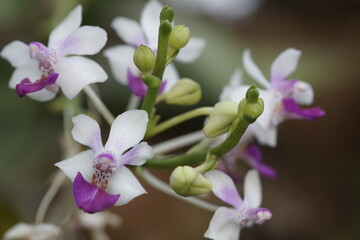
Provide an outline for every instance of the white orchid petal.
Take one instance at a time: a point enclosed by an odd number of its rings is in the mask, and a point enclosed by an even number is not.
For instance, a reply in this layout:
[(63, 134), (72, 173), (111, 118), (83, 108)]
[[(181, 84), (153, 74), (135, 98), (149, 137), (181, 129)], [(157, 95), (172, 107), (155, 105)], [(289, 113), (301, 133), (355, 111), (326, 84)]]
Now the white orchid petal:
[(99, 52), (104, 46), (107, 40), (107, 34), (102, 28), (93, 26), (84, 26), (79, 28), (78, 28), (67, 38), (57, 47), (55, 49), (59, 57), (60, 56), (65, 56), (70, 54), (81, 55), (93, 55)]
[(126, 43), (136, 47), (142, 44), (146, 45), (147, 44), (143, 31), (140, 26), (139, 23), (134, 20), (123, 17), (117, 17), (112, 21), (111, 26), (115, 31), (120, 38)]
[(35, 224), (18, 223), (10, 229), (4, 234), (4, 240), (21, 239), (34, 239), (38, 240), (55, 239), (59, 237), (60, 233), (60, 229), (56, 226), (52, 224), (47, 223), (39, 224), (33, 225)]
[(49, 48), (53, 48), (60, 44), (71, 34), (80, 26), (82, 19), (82, 9), (81, 5), (79, 5), (70, 12), (54, 30), (50, 33), (48, 46)]
[(268, 127), (267, 129), (263, 129), (260, 125), (255, 122), (254, 124), (250, 125), (250, 126), (247, 131), (248, 132), (254, 136), (261, 145), (267, 145), (271, 147), (276, 147), (277, 143), (277, 128), (275, 127)]
[(23, 67), (28, 65), (32, 65), (36, 63), (36, 61), (30, 58), (30, 55), (29, 46), (24, 43), (20, 41), (13, 41), (7, 45), (3, 48), (0, 54), (1, 57), (9, 61), (12, 66), (15, 67)]
[(120, 194), (120, 198), (119, 199), (115, 204), (115, 206), (119, 206), (123, 205), (127, 203), (136, 197), (145, 193), (146, 193), (145, 189), (143, 188), (137, 179), (132, 173), (131, 171), (124, 166), (121, 166), (116, 170), (114, 175), (109, 179), (109, 182), (107, 190), (110, 194)]
[(268, 81), (264, 76), (260, 70), (257, 66), (252, 59), (250, 50), (248, 49), (246, 49), (243, 53), (243, 60), (244, 68), (249, 75), (261, 85), (266, 88), (268, 88), (270, 87), (270, 83)]
[(226, 174), (220, 171), (216, 170), (213, 170), (205, 173), (205, 177), (212, 183), (212, 190), (215, 195), (223, 201), (231, 205), (236, 208), (239, 208), (242, 204), (243, 202), (241, 198), (238, 193), (237, 189), (232, 179)]
[(36, 92), (30, 93), (27, 94), (27, 96), (35, 100), (42, 102), (48, 101), (53, 99), (56, 95), (58, 91), (58, 89), (54, 90), (55, 91), (50, 91), (44, 88), (44, 89), (41, 90)]
[(90, 59), (78, 56), (73, 56), (64, 58), (57, 64), (54, 71), (60, 74), (57, 80), (57, 83), (61, 88), (65, 96), (71, 99), (75, 97), (84, 87), (92, 83), (103, 82), (107, 79), (107, 75), (100, 65), (94, 61)]
[(179, 74), (177, 70), (174, 65), (175, 64), (169, 64), (165, 70), (163, 77), (163, 81), (166, 81), (166, 86), (165, 84), (164, 92), (168, 92), (179, 80)]
[(275, 118), (279, 117), (278, 114), (281, 114), (281, 111), (277, 111), (279, 110), (275, 109), (281, 105), (281, 98), (277, 97), (276, 93), (270, 90), (259, 90), (260, 95), (258, 96), (263, 99), (264, 103), (264, 111), (256, 121), (261, 127), (265, 129), (269, 127), (273, 122), (273, 118)]
[(74, 124), (74, 128), (73, 128), (71, 133), (74, 139), (75, 140), (80, 143), (84, 145), (88, 146), (94, 150), (95, 154), (98, 154), (103, 148), (101, 136), (101, 133), (99, 125), (95, 120), (83, 114), (81, 114), (72, 118), (72, 120)]
[(274, 61), (271, 67), (271, 78), (279, 78), (284, 79), (290, 75), (296, 68), (298, 64), (299, 59), (301, 55), (301, 51), (291, 48), (289, 48), (282, 52)]
[(66, 176), (70, 178), (72, 182), (73, 182), (78, 172), (80, 172), (85, 180), (89, 182), (90, 182), (94, 172), (93, 168), (94, 152), (93, 150), (88, 150), (79, 153), (70, 158), (56, 163), (55, 166), (59, 167), (65, 174)]
[(257, 170), (253, 169), (248, 171), (245, 177), (244, 184), (244, 203), (248, 205), (252, 208), (259, 208), (262, 201), (262, 189), (259, 174)]
[(147, 40), (148, 46), (152, 49), (157, 49), (157, 43), (158, 33), (160, 21), (159, 16), (163, 6), (158, 1), (154, 0), (150, 0), (145, 6), (141, 14), (140, 20), (141, 26), (145, 33)]
[(148, 119), (148, 115), (145, 111), (141, 110), (132, 110), (125, 112), (118, 116), (114, 121), (111, 127), (109, 137), (104, 149), (114, 152), (115, 156), (119, 156), (126, 150), (134, 146), (140, 142), (143, 138), (145, 134), (147, 127)]
[(312, 87), (309, 83), (301, 81), (297, 81), (297, 82), (294, 87), (293, 97), (298, 104), (303, 105), (309, 105), (313, 103), (314, 97), (314, 92)]
[(149, 159), (153, 157), (153, 151), (151, 147), (145, 142), (141, 142), (141, 143), (134, 146), (134, 147), (124, 154), (119, 157), (118, 163), (122, 165), (141, 165), (145, 163), (147, 159)]
[(206, 44), (206, 40), (202, 38), (196, 37), (191, 37), (188, 43), (184, 48), (180, 49), (180, 51), (176, 58), (176, 60), (180, 62), (189, 63), (195, 61), (201, 54)]
[(117, 81), (122, 84), (127, 85), (128, 83), (127, 77), (128, 73), (128, 69), (129, 70), (136, 76), (141, 74), (139, 70), (138, 70), (133, 62), (133, 55), (135, 50), (133, 47), (126, 45), (118, 45), (120, 46), (116, 46), (106, 49), (104, 52), (104, 56), (108, 59), (111, 71)]
[(226, 97), (230, 99), (229, 100), (236, 102), (238, 102), (238, 103), (246, 97), (246, 93), (250, 86), (248, 85), (242, 85), (244, 86), (236, 87), (232, 88), (232, 89), (231, 93)]
[(29, 224), (21, 223), (19, 223), (9, 229), (4, 235), (4, 239), (7, 240), (15, 239), (24, 238), (30, 235), (33, 230), (33, 226)]
[(220, 207), (215, 213), (211, 220), (208, 228), (204, 235), (204, 237), (209, 238), (215, 240), (239, 240), (241, 227), (240, 225), (236, 223), (236, 218), (235, 220), (236, 213), (234, 210), (224, 207)]

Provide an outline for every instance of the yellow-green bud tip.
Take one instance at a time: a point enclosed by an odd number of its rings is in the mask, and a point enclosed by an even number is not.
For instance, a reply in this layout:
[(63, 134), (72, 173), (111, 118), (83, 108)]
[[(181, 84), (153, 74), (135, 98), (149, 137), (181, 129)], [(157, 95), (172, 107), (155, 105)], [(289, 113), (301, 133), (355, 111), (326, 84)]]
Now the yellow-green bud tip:
[(176, 50), (182, 48), (186, 46), (190, 39), (190, 32), (189, 28), (183, 25), (177, 25), (175, 26), (174, 26), (171, 32), (169, 39), (169, 44), (172, 48)]
[(198, 103), (201, 98), (202, 94), (201, 88), (199, 84), (196, 82), (188, 78), (183, 78), (175, 84), (167, 94), (165, 99), (166, 103), (176, 105), (192, 105)]
[(258, 89), (254, 86), (253, 86), (248, 89), (248, 90), (246, 94), (246, 98), (243, 99), (240, 103), (238, 109), (238, 113), (240, 117), (250, 124), (256, 121), (256, 120), (262, 113), (264, 109), (264, 104), (263, 100), (259, 97), (259, 93)]
[(170, 187), (178, 194), (182, 196), (194, 196), (208, 193), (212, 190), (212, 185), (210, 181), (203, 176), (203, 175), (193, 168), (189, 166), (179, 166), (175, 168), (170, 177)]
[(174, 17), (174, 13), (173, 8), (170, 7), (166, 5), (167, 6), (164, 6), (160, 13), (160, 21), (167, 20), (170, 22), (172, 22)]
[(133, 60), (138, 69), (145, 75), (150, 73), (153, 69), (155, 65), (155, 56), (152, 50), (148, 47), (144, 45), (140, 45), (135, 51), (133, 56)]

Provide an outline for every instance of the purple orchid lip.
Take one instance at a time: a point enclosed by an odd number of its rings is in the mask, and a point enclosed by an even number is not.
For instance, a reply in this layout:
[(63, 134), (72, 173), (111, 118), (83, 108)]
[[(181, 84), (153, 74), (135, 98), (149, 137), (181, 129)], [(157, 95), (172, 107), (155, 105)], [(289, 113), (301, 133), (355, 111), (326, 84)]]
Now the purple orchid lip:
[(283, 104), (284, 110), (285, 112), (290, 114), (294, 116), (292, 117), (309, 120), (314, 120), (317, 118), (325, 115), (325, 111), (318, 107), (303, 109), (300, 108), (297, 104), (294, 99), (290, 98), (285, 98), (287, 99), (283, 99)]
[(54, 73), (45, 78), (41, 78), (41, 79), (34, 82), (32, 82), (27, 78), (23, 79), (20, 83), (16, 85), (16, 91), (19, 96), (22, 97), (29, 93), (31, 93), (39, 91), (47, 87), (55, 84), (57, 79), (59, 75), (58, 73)]
[(95, 184), (88, 183), (83, 177), (81, 173), (78, 172), (73, 183), (73, 188), (72, 188), (75, 201), (79, 208), (83, 210), (88, 213), (94, 213), (98, 212), (103, 211), (114, 205), (120, 197), (120, 194), (115, 194), (115, 195), (107, 193), (105, 190)]

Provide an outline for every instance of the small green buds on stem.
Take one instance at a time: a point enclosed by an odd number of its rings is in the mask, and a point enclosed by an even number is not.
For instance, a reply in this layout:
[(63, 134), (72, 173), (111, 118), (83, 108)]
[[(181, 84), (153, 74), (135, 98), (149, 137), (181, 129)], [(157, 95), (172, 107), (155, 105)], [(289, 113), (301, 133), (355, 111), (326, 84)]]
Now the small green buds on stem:
[(236, 102), (228, 101), (223, 101), (225, 102), (220, 102), (215, 105), (203, 130), (205, 134), (208, 138), (211, 138), (219, 136), (229, 131), (233, 123), (238, 116), (238, 105)]
[(189, 166), (178, 166), (172, 173), (170, 177), (170, 185), (173, 190), (178, 194), (182, 196), (194, 196), (211, 192), (212, 186), (211, 182), (207, 179), (198, 171), (196, 169)]
[(164, 35), (169, 35), (171, 33), (172, 29), (171, 23), (167, 20), (164, 20), (160, 23), (159, 32)]
[(170, 23), (172, 22), (174, 17), (174, 13), (173, 8), (170, 7), (166, 5), (167, 6), (164, 6), (160, 13), (160, 21), (166, 20), (170, 22)]
[(169, 104), (178, 105), (192, 105), (198, 103), (201, 98), (202, 94), (201, 88), (199, 84), (196, 82), (188, 78), (183, 78), (174, 86), (172, 88), (166, 95), (165, 98), (165, 102)]
[(245, 98), (241, 101), (239, 105), (238, 112), (239, 116), (245, 120), (246, 122), (250, 124), (256, 121), (256, 120), (262, 113), (264, 109), (264, 104), (263, 100), (259, 97), (259, 93), (258, 89), (254, 86), (253, 86), (248, 89), (248, 90), (246, 94), (246, 98)]
[(133, 60), (138, 69), (142, 72), (143, 75), (147, 75), (151, 73), (154, 68), (155, 64), (155, 55), (152, 50), (148, 47), (144, 45), (140, 45), (136, 50), (134, 53), (133, 58)]
[(190, 32), (189, 28), (183, 25), (177, 25), (175, 26), (174, 26), (171, 32), (169, 39), (169, 44), (172, 48), (176, 50), (182, 48), (186, 46), (190, 39)]
[(152, 75), (147, 75), (142, 78), (144, 83), (148, 86), (147, 87), (155, 89), (153, 88), (159, 88), (161, 84), (161, 80), (157, 77)]

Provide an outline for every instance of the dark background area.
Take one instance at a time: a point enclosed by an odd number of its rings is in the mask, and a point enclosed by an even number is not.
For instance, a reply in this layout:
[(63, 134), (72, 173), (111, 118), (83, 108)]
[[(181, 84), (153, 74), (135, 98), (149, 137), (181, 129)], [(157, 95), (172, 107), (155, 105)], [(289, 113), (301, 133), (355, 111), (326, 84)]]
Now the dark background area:
[[(297, 71), (291, 76), (313, 84), (315, 93), (314, 106), (321, 106), (326, 112), (326, 116), (313, 122), (297, 121), (286, 122), (279, 127), (278, 148), (262, 147), (265, 162), (274, 167), (279, 174), (276, 180), (263, 179), (264, 200), (262, 205), (272, 211), (274, 217), (264, 225), (242, 230), (241, 239), (295, 240), (327, 239), (360, 239), (359, 192), (359, 104), (360, 2), (355, 0), (286, 0), (264, 0), (258, 10), (247, 18), (230, 22), (222, 21), (203, 15), (191, 15), (175, 10), (175, 23), (188, 25), (193, 35), (207, 38), (207, 46), (203, 55), (193, 64), (176, 64), (181, 75), (191, 77), (203, 85), (203, 99), (200, 105), (214, 105), (222, 89), (237, 66), (241, 66), (242, 51), (246, 48), (251, 48), (253, 57), (265, 75), (269, 77), (270, 65), (277, 55), (288, 47), (299, 48), (303, 52)], [(54, 163), (63, 159), (59, 142), (62, 131), (62, 116), (53, 112), (51, 103), (40, 103), (27, 98), (20, 98), (7, 86), (13, 69), (7, 61), (0, 59), (0, 180), (0, 234), (18, 222), (33, 222), (38, 205), (50, 182), (55, 170)], [(158, 192), (144, 183), (148, 193), (121, 207), (113, 207), (111, 211), (120, 214), (124, 221), (122, 227), (115, 229), (108, 228), (114, 239), (201, 239), (213, 214)], [(14, 40), (47, 42), (48, 34), (76, 3), (76, 1), (14, 0), (0, 0), (0, 48)], [(123, 16), (138, 20), (145, 1), (90, 1), (83, 1), (83, 25), (97, 25), (107, 30), (109, 39), (106, 47), (122, 43), (109, 26), (115, 16)], [(99, 85), (104, 101), (116, 115), (124, 110), (129, 91), (112, 79), (107, 63), (102, 55), (93, 56), (109, 73), (108, 81)], [(162, 137), (174, 136), (181, 131), (200, 128), (204, 119), (198, 119), (182, 125)], [(190, 109), (183, 107), (177, 108), (161, 105), (158, 111), (164, 113), (164, 119)], [(170, 172), (155, 170), (155, 174), (166, 180)]]

